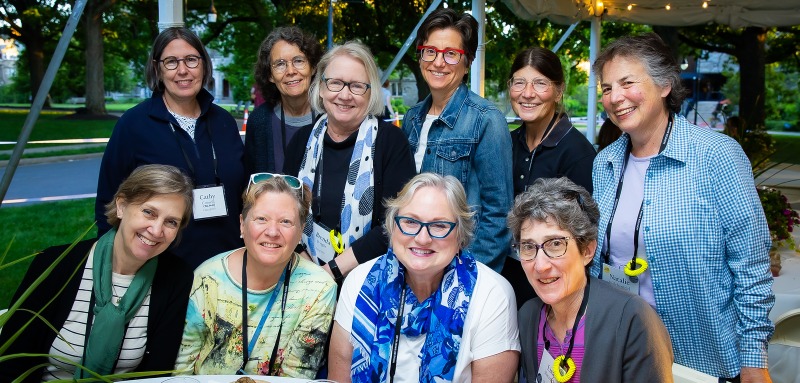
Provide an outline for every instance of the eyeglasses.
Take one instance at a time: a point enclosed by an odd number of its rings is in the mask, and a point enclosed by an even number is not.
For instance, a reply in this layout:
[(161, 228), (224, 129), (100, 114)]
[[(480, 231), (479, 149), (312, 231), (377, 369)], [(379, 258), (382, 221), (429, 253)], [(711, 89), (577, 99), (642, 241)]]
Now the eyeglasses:
[(249, 192), (250, 186), (260, 182), (266, 181), (275, 177), (279, 177), (283, 179), (289, 187), (301, 191), (301, 197), (303, 194), (303, 189), (302, 182), (296, 177), (288, 175), (267, 173), (266, 172), (262, 173), (257, 173), (251, 174), (245, 195)]
[(529, 81), (524, 78), (520, 77), (515, 77), (508, 80), (508, 85), (511, 90), (518, 92), (524, 91), (528, 83), (531, 83), (535, 92), (538, 93), (545, 93), (551, 88), (552, 82), (548, 80), (539, 78)]
[[(270, 65), (275, 73), (284, 73), (288, 68), (289, 62), (280, 58)], [(291, 59), (291, 64), (295, 69), (300, 70), (304, 69), (306, 66), (308, 61), (305, 57), (301, 56), (297, 56)]]
[(572, 237), (560, 237), (558, 238), (554, 238), (544, 241), (541, 245), (531, 242), (514, 243), (512, 246), (515, 250), (517, 255), (521, 261), (534, 261), (540, 248), (548, 258), (553, 259), (562, 257), (566, 252), (568, 245), (568, 240), (573, 239)]
[(346, 82), (338, 79), (333, 79), (327, 78), (323, 75), (322, 80), (325, 84), (328, 90), (332, 92), (340, 92), (346, 86), (352, 94), (357, 95), (362, 95), (366, 93), (371, 87), (371, 85), (366, 83), (354, 81), (350, 82)]
[(445, 63), (452, 65), (458, 64), (465, 51), (460, 49), (450, 48), (441, 49), (431, 46), (416, 46), (421, 60), (427, 62), (431, 62), (435, 61), (439, 53), (442, 53)]
[(185, 64), (187, 68), (194, 68), (198, 67), (202, 58), (198, 56), (193, 55), (189, 55), (181, 59), (171, 56), (165, 58), (161, 60), (153, 60), (163, 64), (164, 68), (168, 70), (173, 70), (177, 69), (181, 60)]
[(423, 227), (427, 229), (429, 236), (436, 239), (442, 239), (446, 237), (450, 234), (457, 224), (455, 222), (443, 221), (422, 222), (413, 218), (402, 216), (395, 216), (394, 220), (398, 227), (403, 234), (410, 236), (417, 236)]

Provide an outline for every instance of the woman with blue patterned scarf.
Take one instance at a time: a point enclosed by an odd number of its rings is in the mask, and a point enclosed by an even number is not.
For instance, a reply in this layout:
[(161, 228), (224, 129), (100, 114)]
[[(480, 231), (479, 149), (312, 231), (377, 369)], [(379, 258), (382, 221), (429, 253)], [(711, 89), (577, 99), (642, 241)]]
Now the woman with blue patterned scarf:
[(384, 225), (390, 241), (389, 252), (377, 259), (356, 267), (344, 282), (336, 312), (329, 354), (329, 378), (339, 382), (511, 382), (516, 372), (520, 349), (516, 316), (516, 304), (513, 291), (505, 279), (488, 267), (476, 261), (465, 249), (472, 239), (474, 224), (462, 185), (453, 177), (424, 172), (408, 182), (396, 199), (387, 201), (387, 213)]

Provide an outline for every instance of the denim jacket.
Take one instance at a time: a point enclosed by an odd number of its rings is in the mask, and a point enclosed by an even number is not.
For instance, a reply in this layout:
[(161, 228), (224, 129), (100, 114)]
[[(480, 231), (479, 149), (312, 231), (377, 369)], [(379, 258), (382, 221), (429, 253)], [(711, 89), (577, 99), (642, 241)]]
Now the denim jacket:
[[(474, 240), (468, 248), (477, 260), (500, 272), (510, 249), (510, 232), (507, 227), (506, 218), (513, 200), (512, 165), (512, 147), (510, 134), (504, 116), (495, 105), (474, 93), (463, 84), (454, 93), (439, 117), (432, 125), (429, 132), (426, 152), (422, 161), (421, 171), (455, 176), (465, 188), (468, 203), (475, 213), (474, 220), (476, 224)], [(410, 109), (405, 116), (402, 128), (408, 138), (412, 153), (417, 151), (422, 127), (433, 100), (430, 95), (420, 103)]]

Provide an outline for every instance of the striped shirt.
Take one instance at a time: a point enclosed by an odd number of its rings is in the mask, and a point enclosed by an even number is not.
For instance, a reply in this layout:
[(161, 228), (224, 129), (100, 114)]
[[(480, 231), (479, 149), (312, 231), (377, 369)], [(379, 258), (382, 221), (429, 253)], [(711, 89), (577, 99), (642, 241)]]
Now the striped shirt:
[[(77, 295), (70, 312), (63, 326), (60, 330), (60, 337), (56, 337), (50, 349), (49, 355), (58, 356), (79, 364), (83, 356), (89, 307), (93, 286), (92, 269), (94, 250), (93, 246), (85, 266)], [(147, 327), (150, 298), (150, 290), (138, 311), (129, 323), (114, 373), (121, 373), (133, 371), (139, 364), (143, 358), (147, 339)], [(61, 379), (72, 379), (75, 372), (74, 366), (52, 357), (48, 358), (51, 365), (46, 367), (42, 380), (47, 381)], [(118, 298), (124, 295), (133, 279), (134, 275), (123, 275), (112, 272), (112, 304), (116, 305)]]

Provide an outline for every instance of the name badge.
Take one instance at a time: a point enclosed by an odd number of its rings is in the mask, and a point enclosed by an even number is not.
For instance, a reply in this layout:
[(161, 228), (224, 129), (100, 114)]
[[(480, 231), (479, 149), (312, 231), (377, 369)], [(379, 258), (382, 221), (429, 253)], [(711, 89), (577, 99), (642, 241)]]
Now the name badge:
[(624, 273), (623, 269), (624, 265), (618, 267), (612, 266), (606, 263), (603, 263), (603, 272), (602, 279), (611, 283), (616, 286), (621, 288), (626, 291), (628, 291), (635, 295), (639, 295), (639, 286), (638, 279), (637, 277), (636, 282), (632, 281), (630, 277)]
[(323, 224), (314, 222), (313, 227), (312, 235), (310, 239), (313, 243), (314, 254), (311, 254), (319, 265), (321, 260), (326, 263), (333, 259), (336, 254), (330, 239), (330, 229)]
[(544, 349), (539, 365), (539, 368), (536, 377), (535, 381), (538, 383), (558, 383), (554, 375), (553, 366), (555, 359), (551, 355), (547, 349)]
[(195, 220), (207, 219), (227, 216), (227, 209), (223, 186), (218, 186), (200, 187), (193, 190), (194, 201), (193, 204), (193, 215)]

